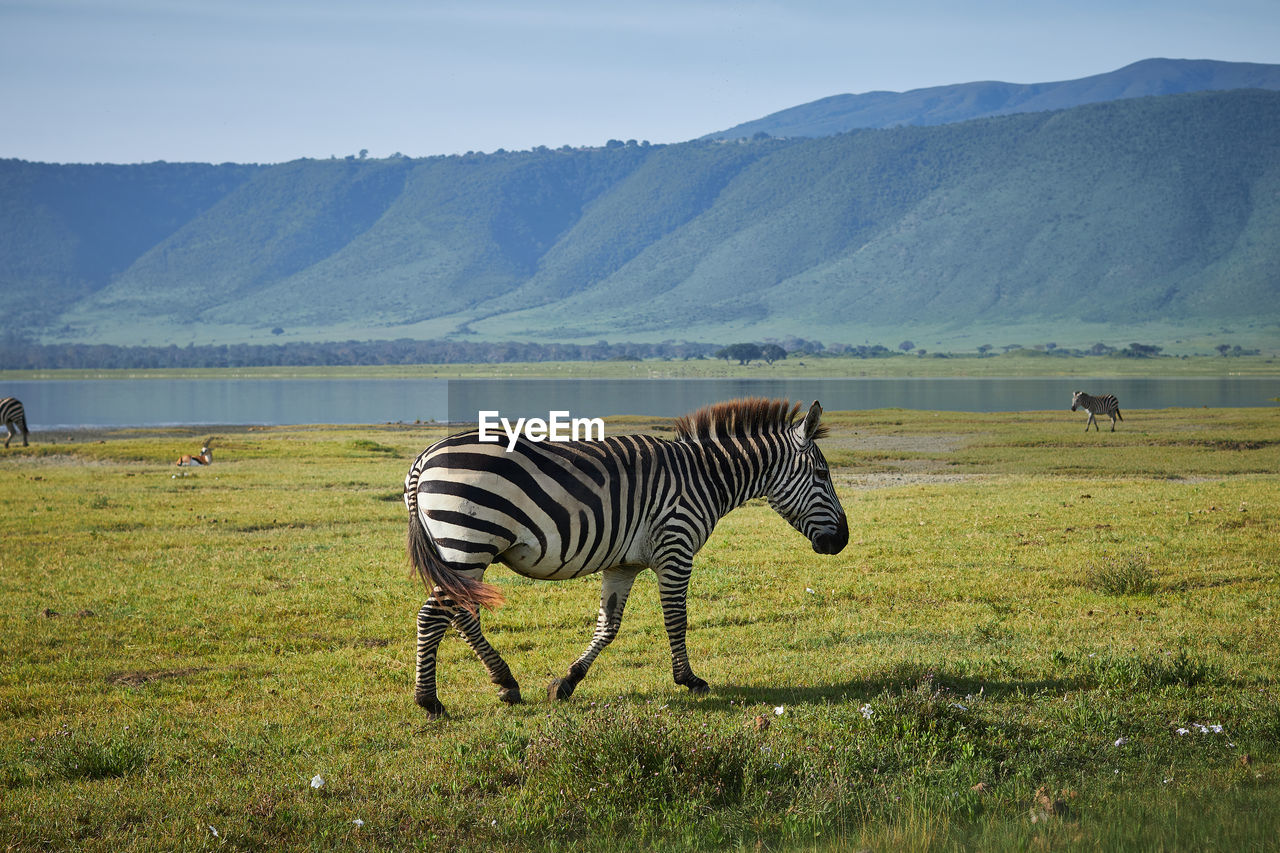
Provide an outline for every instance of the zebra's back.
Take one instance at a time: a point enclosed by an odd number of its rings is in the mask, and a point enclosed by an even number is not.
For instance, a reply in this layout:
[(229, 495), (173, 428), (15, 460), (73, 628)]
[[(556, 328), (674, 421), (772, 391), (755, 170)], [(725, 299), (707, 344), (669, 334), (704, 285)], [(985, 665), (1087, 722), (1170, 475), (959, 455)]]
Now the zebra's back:
[(406, 477), (406, 503), (413, 495), (426, 528), (444, 560), (459, 569), (499, 562), (528, 577), (540, 579), (569, 578), (620, 565), (642, 565), (647, 561), (652, 517), (664, 491), (670, 443), (648, 436), (624, 436), (581, 442), (520, 442), (508, 453), (505, 442), (481, 442), (477, 431), (450, 437), (425, 450)]
[(13, 397), (6, 397), (0, 401), (0, 423), (13, 423), (21, 426), (25, 429), (25, 411), (21, 402)]

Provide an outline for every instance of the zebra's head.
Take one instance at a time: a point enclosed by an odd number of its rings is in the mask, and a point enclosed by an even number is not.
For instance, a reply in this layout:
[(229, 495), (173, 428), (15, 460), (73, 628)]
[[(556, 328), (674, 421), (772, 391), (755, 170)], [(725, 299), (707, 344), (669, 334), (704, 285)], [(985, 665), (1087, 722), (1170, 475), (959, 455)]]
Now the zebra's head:
[(784, 453), (767, 488), (766, 496), (771, 506), (796, 529), (809, 539), (815, 552), (822, 554), (835, 554), (843, 550), (848, 541), (848, 521), (832, 482), (828, 464), (815, 441), (826, 433), (819, 423), (823, 408), (815, 400), (805, 418), (787, 432)]
[(1081, 397), (1085, 395), (1085, 392), (1081, 391), (1074, 391), (1072, 398), (1071, 411), (1075, 412), (1080, 404)]

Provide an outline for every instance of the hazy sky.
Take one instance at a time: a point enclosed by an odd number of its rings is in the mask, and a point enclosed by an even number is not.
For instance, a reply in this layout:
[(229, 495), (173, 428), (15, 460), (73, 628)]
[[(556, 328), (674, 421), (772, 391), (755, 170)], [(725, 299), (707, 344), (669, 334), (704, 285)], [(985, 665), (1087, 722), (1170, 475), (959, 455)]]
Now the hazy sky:
[(995, 0), (968, 3), (920, 0), (758, 2), (515, 0), (448, 2), (391, 0), (0, 0), (0, 156), (52, 162), (274, 162), (368, 151), (374, 157), (400, 152), (412, 156), (548, 146), (602, 144), (610, 138), (678, 142), (832, 94), (906, 89), (977, 80), (1040, 82), (1086, 77), (1154, 56), (1280, 63), (1279, 0), (1166, 0), (1162, 2)]

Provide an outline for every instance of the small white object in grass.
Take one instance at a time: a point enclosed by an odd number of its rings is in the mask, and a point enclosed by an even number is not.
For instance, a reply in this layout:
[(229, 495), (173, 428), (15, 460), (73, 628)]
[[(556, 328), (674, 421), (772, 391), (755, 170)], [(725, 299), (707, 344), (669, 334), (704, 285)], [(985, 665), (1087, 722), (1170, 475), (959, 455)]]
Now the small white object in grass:
[(1210, 730), (1216, 733), (1223, 733), (1223, 726), (1219, 724), (1209, 725)]
[(864, 704), (860, 709), (862, 716), (866, 719), (871, 719), (874, 713), (872, 707), (868, 704)]
[(1120, 737), (1115, 740), (1114, 745), (1116, 747), (1121, 747), (1128, 743), (1128, 739), (1124, 737)]
[(1187, 728), (1180, 727), (1176, 729), (1176, 733), (1180, 736), (1190, 733)]
[(364, 826), (364, 820), (357, 818), (350, 821), (358, 828)]
[(774, 711), (775, 715), (782, 716), (785, 712), (785, 706), (775, 706)]
[(209, 824), (209, 829), (214, 837), (220, 837), (218, 832), (215, 827)]
[(812, 588), (806, 587), (805, 592), (809, 594), (815, 594), (815, 592)]
[(324, 786), (325, 782), (321, 775), (317, 774), (312, 779), (310, 783), (312, 788), (318, 789)]

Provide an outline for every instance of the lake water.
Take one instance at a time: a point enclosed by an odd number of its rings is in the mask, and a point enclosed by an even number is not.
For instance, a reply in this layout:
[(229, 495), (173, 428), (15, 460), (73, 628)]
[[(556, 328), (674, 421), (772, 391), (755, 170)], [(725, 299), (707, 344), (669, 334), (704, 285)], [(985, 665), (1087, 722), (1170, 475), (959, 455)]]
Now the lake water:
[(170, 425), (372, 423), (428, 421), (474, 422), (480, 410), (495, 410), (507, 417), (546, 417), (551, 410), (565, 410), (575, 417), (602, 417), (612, 415), (679, 415), (709, 403), (745, 396), (760, 396), (808, 402), (818, 398), (828, 411), (891, 408), (988, 412), (1068, 409), (1073, 389), (1118, 395), (1122, 410), (1179, 407), (1272, 407), (1280, 393), (1279, 379), (1233, 378), (1154, 379), (968, 378), (942, 379), (843, 379), (543, 380), (287, 379), (203, 379), (19, 380), (0, 383), (0, 396), (14, 396), (23, 401), (31, 430), (92, 426), (165, 426)]

